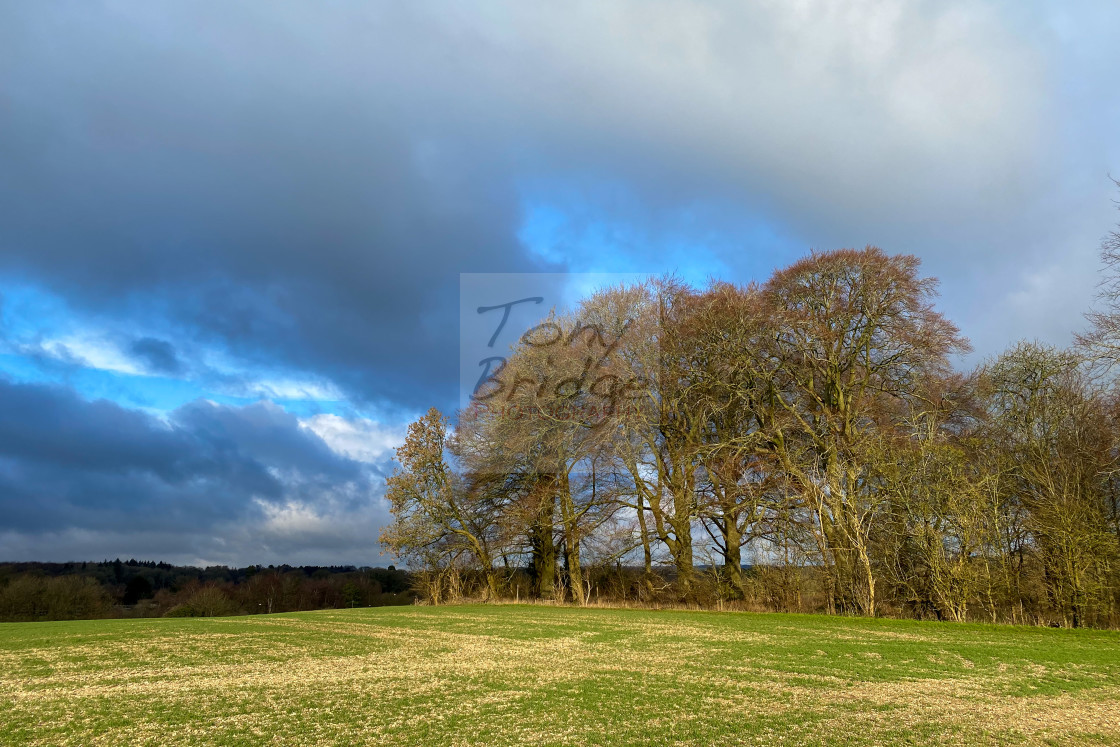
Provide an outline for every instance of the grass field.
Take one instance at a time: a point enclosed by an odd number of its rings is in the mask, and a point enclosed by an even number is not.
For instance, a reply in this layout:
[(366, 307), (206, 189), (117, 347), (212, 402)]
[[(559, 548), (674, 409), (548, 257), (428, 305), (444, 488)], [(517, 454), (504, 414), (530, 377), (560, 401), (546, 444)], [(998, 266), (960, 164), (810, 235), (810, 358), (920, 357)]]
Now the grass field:
[(1120, 633), (765, 614), (666, 612), (521, 606), (384, 608), (231, 618), (130, 620), (0, 624), (0, 742), (7, 744), (401, 744), (1024, 744), (1120, 744)]

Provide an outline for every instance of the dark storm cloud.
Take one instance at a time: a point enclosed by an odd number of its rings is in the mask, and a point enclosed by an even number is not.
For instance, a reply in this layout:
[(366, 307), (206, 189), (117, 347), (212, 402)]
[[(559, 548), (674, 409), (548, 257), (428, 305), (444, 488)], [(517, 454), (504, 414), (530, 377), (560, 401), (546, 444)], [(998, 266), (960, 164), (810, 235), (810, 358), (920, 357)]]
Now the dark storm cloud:
[(485, 177), (484, 166), (441, 151), (441, 132), (416, 133), (400, 118), (382, 69), (355, 67), (289, 35), (294, 31), (236, 8), (211, 32), (184, 6), (163, 17), (139, 6), (120, 14), (102, 5), (42, 8), (6, 5), (0, 25), (0, 78), (5, 102), (0, 127), (0, 268), (25, 272), (55, 288), (77, 307), (134, 314), (146, 300), (203, 339), (220, 341), (241, 358), (316, 370), (337, 380), (358, 395), (414, 403), (442, 382), (451, 398), (457, 345), (453, 325), (432, 320), (454, 318), (457, 272), (525, 266), (515, 242), (516, 206), (511, 186)]
[[(309, 6), (289, 3), (7, 4), (0, 13), (0, 269), (29, 273), (86, 309), (160, 315), (200, 340), (220, 343), (245, 360), (305, 369), (333, 379), (355, 396), (418, 406), (451, 400), (455, 375), (455, 280), (459, 271), (519, 271), (536, 268), (516, 239), (525, 196), (575, 210), (575, 223), (621, 224), (637, 237), (625, 269), (667, 271), (658, 242), (670, 234), (693, 246), (709, 243), (730, 272), (764, 272), (811, 247), (874, 244), (922, 255), (931, 271), (944, 274), (951, 310), (969, 314), (979, 291), (1000, 304), (990, 322), (1016, 334), (1025, 311), (1017, 293), (1045, 296), (1062, 311), (1027, 321), (1073, 325), (1095, 266), (1095, 239), (1109, 225), (1105, 160), (1085, 159), (1090, 149), (1106, 150), (1112, 114), (1081, 94), (1073, 82), (1116, 55), (1094, 29), (1107, 28), (1108, 11), (1064, 11), (1023, 3), (862, 3), (841, 11), (830, 4), (645, 3), (623, 0), (562, 8), (506, 1), (450, 9), (425, 3)], [(577, 246), (553, 259), (584, 270), (604, 260)], [(779, 238), (759, 242), (742, 216), (769, 222)], [(1055, 272), (1054, 251), (1076, 252)], [(1070, 33), (1082, 34), (1075, 58)]]
[(151, 371), (166, 374), (176, 374), (182, 372), (183, 366), (176, 353), (174, 346), (167, 341), (149, 337), (144, 337), (132, 341), (128, 350)]
[(77, 469), (94, 473), (127, 473), (133, 471), (152, 473), (167, 481), (180, 481), (190, 477), (191, 471), (186, 463), (192, 456), (193, 450), (183, 449), (185, 434), (170, 427), (161, 427), (150, 417), (135, 411), (127, 410), (107, 401), (85, 402), (67, 389), (0, 382), (0, 452), (5, 458), (54, 469)]
[(235, 524), (245, 532), (270, 511), (330, 499), (342, 509), (363, 510), (377, 504), (378, 478), (368, 467), (336, 453), (294, 417), (267, 403), (235, 408), (200, 401), (171, 412), (166, 421), (104, 401), (88, 402), (61, 388), (0, 382), (0, 516), (4, 517), (0, 530), (32, 535), (71, 529), (89, 530), (176, 531), (187, 535), (212, 531), (217, 525)]

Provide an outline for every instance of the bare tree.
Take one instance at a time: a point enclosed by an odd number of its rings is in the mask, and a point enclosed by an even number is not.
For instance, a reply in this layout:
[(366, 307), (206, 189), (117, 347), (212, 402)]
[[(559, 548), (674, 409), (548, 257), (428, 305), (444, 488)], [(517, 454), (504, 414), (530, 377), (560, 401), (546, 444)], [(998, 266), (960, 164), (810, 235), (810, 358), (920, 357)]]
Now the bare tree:
[(997, 426), (998, 442), (1008, 453), (1013, 468), (1011, 485), (1026, 510), (1029, 536), (1041, 562), (1042, 582), (1050, 602), (1068, 625), (1078, 627), (1104, 612), (1108, 604), (1108, 581), (1113, 572), (1118, 550), (1116, 536), (1108, 530), (1108, 479), (1116, 464), (1114, 433), (1102, 397), (1076, 354), (1037, 344), (1021, 343), (988, 366), (984, 373), (992, 419)]
[(870, 529), (882, 509), (881, 498), (870, 483), (864, 461), (868, 437), (875, 434), (876, 417), (887, 399), (912, 397), (922, 377), (947, 371), (949, 354), (968, 348), (955, 327), (931, 307), (937, 281), (918, 276), (919, 260), (911, 256), (889, 256), (872, 246), (862, 251), (845, 250), (813, 255), (776, 274), (763, 288), (775, 328), (775, 390), (786, 418), (774, 440), (792, 477), (818, 520), (822, 555), (835, 585), (833, 592), (837, 605), (874, 615), (876, 584), (869, 543)]
[[(822, 609), (874, 615), (883, 610), (957, 621), (980, 617), (1026, 622), (1059, 619), (1072, 626), (1113, 622), (1120, 607), (1120, 395), (1091, 374), (1084, 355), (1024, 343), (969, 376), (953, 373), (949, 357), (969, 347), (954, 325), (933, 309), (937, 281), (920, 276), (918, 260), (870, 248), (811, 254), (757, 287), (714, 282), (700, 292), (668, 277), (598, 291), (572, 311), (550, 314), (524, 335), (448, 437), (446, 419), (433, 410), (411, 426), (388, 490), (395, 521), (381, 536), (386, 548), (416, 565), (433, 601), (453, 597), (477, 581), (488, 597), (498, 596), (526, 569), (536, 596), (584, 604), (600, 582), (626, 598), (722, 602), (736, 598), (777, 609)], [(1098, 358), (1107, 353), (1109, 317), (1100, 316), (1093, 341)], [(1120, 262), (1115, 236), (1105, 261)], [(743, 571), (744, 554), (755, 562), (749, 574)]]
[[(381, 545), (400, 558), (420, 564), (420, 569), (432, 573), (440, 585), (446, 579), (457, 589), (459, 568), (464, 554), (474, 557), (486, 580), (485, 591), (489, 597), (497, 594), (497, 582), (491, 537), (496, 521), (495, 511), (485, 502), (475, 501), (446, 459), (448, 448), (448, 420), (434, 407), (428, 413), (410, 425), (405, 442), (396, 452), (399, 468), (387, 481), (387, 494), (394, 520), (381, 531)], [(429, 594), (433, 602), (439, 602), (440, 593)]]

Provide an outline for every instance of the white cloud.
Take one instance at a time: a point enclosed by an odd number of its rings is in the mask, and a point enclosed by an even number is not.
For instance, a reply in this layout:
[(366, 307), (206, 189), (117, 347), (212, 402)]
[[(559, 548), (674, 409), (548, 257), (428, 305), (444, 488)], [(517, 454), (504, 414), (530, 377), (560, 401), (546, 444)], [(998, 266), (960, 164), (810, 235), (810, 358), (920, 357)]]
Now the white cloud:
[(264, 514), (264, 520), (259, 529), (270, 535), (283, 536), (297, 536), (303, 534), (318, 534), (329, 533), (335, 526), (316, 506), (300, 502), (289, 502), (279, 505), (255, 498), (255, 502)]
[(404, 426), (386, 426), (375, 421), (361, 418), (349, 419), (333, 414), (320, 414), (301, 420), (301, 425), (319, 436), (335, 452), (354, 460), (372, 464), (382, 463), (391, 458), (395, 449), (403, 443), (406, 430)]
[(338, 401), (344, 399), (344, 394), (333, 383), (320, 379), (311, 378), (302, 380), (297, 378), (279, 379), (264, 378), (255, 380), (250, 378), (236, 386), (233, 390), (253, 396), (258, 396), (270, 399), (290, 400)]
[(356, 504), (345, 496), (328, 494), (315, 495), (313, 500), (292, 499), (278, 505), (260, 499), (255, 501), (261, 513), (260, 520), (229, 529), (230, 536), (236, 543), (238, 557), (264, 557), (270, 562), (297, 562), (287, 558), (312, 558), (315, 563), (331, 562), (364, 564), (381, 562), (377, 536), (382, 526), (390, 520), (383, 498), (373, 496)]
[(33, 342), (10, 342), (4, 347), (18, 354), (28, 356), (43, 356), (70, 365), (132, 376), (161, 377), (190, 380), (217, 393), (238, 397), (277, 400), (338, 401), (345, 400), (345, 394), (332, 382), (321, 377), (278, 374), (274, 372), (256, 370), (227, 355), (205, 350), (195, 351), (195, 364), (186, 366), (182, 372), (173, 374), (148, 368), (120, 342), (135, 337), (121, 331), (85, 329), (62, 336), (51, 337)]
[(22, 345), (17, 348), (22, 354), (41, 354), (60, 361), (88, 368), (132, 375), (142, 376), (148, 373), (118, 347), (115, 343), (103, 336), (95, 333), (84, 333), (53, 339), (48, 339), (34, 345)]

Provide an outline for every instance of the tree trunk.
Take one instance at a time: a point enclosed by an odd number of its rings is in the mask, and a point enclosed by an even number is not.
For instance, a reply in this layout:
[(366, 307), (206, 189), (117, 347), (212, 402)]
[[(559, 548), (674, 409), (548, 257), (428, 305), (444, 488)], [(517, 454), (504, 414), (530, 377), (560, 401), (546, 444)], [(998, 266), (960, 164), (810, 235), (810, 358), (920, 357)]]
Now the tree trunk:
[(733, 516), (725, 516), (722, 526), (725, 546), (724, 555), (726, 572), (732, 585), (736, 590), (740, 599), (744, 594), (741, 554), (741, 545), (742, 537), (737, 523)]
[(674, 528), (675, 540), (670, 547), (678, 577), (678, 583), (683, 593), (687, 594), (691, 591), (694, 579), (694, 565), (693, 546), (691, 532), (691, 521), (687, 520), (680, 523), (674, 521)]
[(674, 545), (670, 547), (675, 563), (681, 589), (686, 595), (691, 591), (694, 575), (694, 565), (692, 531), (692, 523), (695, 516), (695, 496), (693, 492), (693, 473), (690, 466), (680, 466), (676, 485), (672, 485), (674, 515), (671, 523), (674, 531)]
[(553, 599), (555, 595), (555, 581), (557, 573), (557, 553), (554, 534), (554, 519), (556, 496), (556, 490), (543, 478), (538, 489), (540, 502), (535, 520), (530, 532), (531, 536), (532, 556), (530, 572), (534, 592), (540, 599)]
[(580, 540), (578, 530), (578, 523), (567, 475), (562, 475), (557, 479), (564, 535), (565, 565), (567, 572), (572, 599), (577, 605), (582, 606), (586, 603), (586, 591), (583, 586), (583, 580), (579, 555), (579, 548)]

